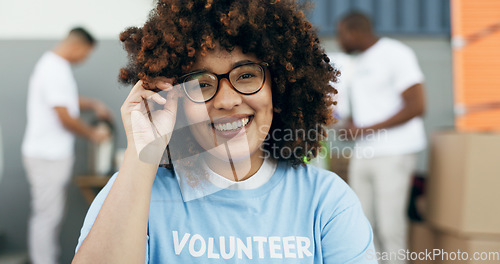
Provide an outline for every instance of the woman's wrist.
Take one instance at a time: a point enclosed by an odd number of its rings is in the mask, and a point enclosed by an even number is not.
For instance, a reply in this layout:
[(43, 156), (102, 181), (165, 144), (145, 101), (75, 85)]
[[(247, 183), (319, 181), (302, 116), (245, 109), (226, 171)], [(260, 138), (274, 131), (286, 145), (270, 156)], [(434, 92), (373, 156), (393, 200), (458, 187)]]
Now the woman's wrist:
[(154, 181), (155, 176), (159, 166), (159, 163), (149, 163), (141, 160), (137, 151), (134, 146), (128, 146), (125, 151), (124, 158), (120, 171), (138, 178), (144, 178)]

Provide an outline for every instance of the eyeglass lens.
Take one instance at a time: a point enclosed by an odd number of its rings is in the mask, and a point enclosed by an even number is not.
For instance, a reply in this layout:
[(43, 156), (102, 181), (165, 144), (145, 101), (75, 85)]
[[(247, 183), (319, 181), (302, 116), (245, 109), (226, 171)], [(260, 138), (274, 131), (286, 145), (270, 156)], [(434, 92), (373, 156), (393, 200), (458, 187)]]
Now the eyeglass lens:
[[(242, 65), (235, 68), (229, 72), (229, 80), (234, 89), (243, 94), (251, 94), (257, 92), (261, 87), (264, 81), (264, 69), (258, 64), (249, 64), (247, 65)], [(220, 81), (215, 74), (207, 72), (190, 75), (184, 81), (184, 87), (187, 94), (194, 102), (205, 102), (211, 99), (216, 93)]]

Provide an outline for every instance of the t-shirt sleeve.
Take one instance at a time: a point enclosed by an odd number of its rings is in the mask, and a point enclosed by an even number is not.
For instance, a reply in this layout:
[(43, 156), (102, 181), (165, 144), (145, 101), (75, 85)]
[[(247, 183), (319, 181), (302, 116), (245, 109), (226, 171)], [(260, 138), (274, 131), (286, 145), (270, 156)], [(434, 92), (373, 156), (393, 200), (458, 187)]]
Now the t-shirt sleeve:
[(321, 244), (323, 256), (323, 260), (325, 264), (370, 264), (377, 263), (375, 256), (375, 251), (373, 243), (373, 233), (369, 222), (364, 214), (360, 203), (358, 199), (350, 188), (346, 187), (346, 192), (343, 198), (341, 199), (346, 206), (338, 206), (334, 211), (324, 226), (322, 230)]
[(73, 95), (72, 97), (73, 87), (76, 85), (72, 79), (72, 74), (69, 69), (65, 69), (61, 67), (52, 67), (54, 68), (47, 69), (44, 76), (44, 84), (43, 88), (45, 91), (45, 98), (49, 106), (54, 107), (70, 107), (73, 102)]
[(403, 46), (398, 49), (394, 49), (393, 54), (391, 57), (393, 64), (392, 66), (394, 75), (393, 78), (394, 82), (394, 86), (399, 93), (403, 93), (407, 89), (416, 84), (424, 82), (424, 76), (419, 66), (417, 58), (414, 52), (408, 47)]
[[(79, 249), (90, 231), (104, 202), (113, 184), (116, 179), (118, 173), (115, 173), (110, 179), (103, 189), (101, 190), (92, 203), (88, 211), (86, 216), (82, 227), (80, 232), (80, 236), (78, 240), (78, 243), (75, 250), (75, 254)], [(147, 237), (146, 250), (146, 254), (145, 263), (149, 263), (149, 234)]]

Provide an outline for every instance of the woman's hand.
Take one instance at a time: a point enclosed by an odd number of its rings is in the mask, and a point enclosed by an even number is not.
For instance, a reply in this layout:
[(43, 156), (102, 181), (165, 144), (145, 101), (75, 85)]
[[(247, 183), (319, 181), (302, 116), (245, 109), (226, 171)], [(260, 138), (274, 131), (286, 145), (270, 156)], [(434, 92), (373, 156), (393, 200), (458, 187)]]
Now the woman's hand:
[[(164, 77), (160, 77), (155, 79), (153, 83), (148, 84), (148, 89), (144, 89), (144, 84), (142, 80), (138, 81), (133, 88), (121, 108), (121, 114), (127, 137), (127, 148), (134, 148), (141, 161), (154, 164), (158, 164), (162, 156), (169, 141), (174, 128), (177, 110), (177, 101), (180, 94), (178, 88), (172, 86), (172, 79), (168, 79)], [(159, 109), (155, 109), (155, 103), (159, 105)], [(158, 93), (151, 90), (160, 90)]]

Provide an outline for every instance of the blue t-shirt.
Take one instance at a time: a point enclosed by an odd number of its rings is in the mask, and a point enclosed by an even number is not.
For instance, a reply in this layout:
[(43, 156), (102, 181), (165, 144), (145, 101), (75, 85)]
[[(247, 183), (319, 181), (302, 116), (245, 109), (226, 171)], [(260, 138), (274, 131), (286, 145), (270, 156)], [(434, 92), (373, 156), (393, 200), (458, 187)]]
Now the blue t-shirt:
[[(294, 168), (286, 162), (279, 162), (277, 169), (271, 179), (259, 188), (246, 190), (223, 189), (201, 198), (185, 201), (178, 182), (172, 170), (159, 168), (153, 185), (149, 215), (146, 263), (297, 263), (303, 264), (312, 263), (377, 263), (369, 254), (374, 251), (372, 230), (368, 221), (363, 213), (359, 200), (343, 180), (331, 172), (311, 166), (301, 166)], [(77, 250), (89, 232), (106, 197), (116, 177), (116, 173), (95, 199), (87, 213), (78, 243)]]

